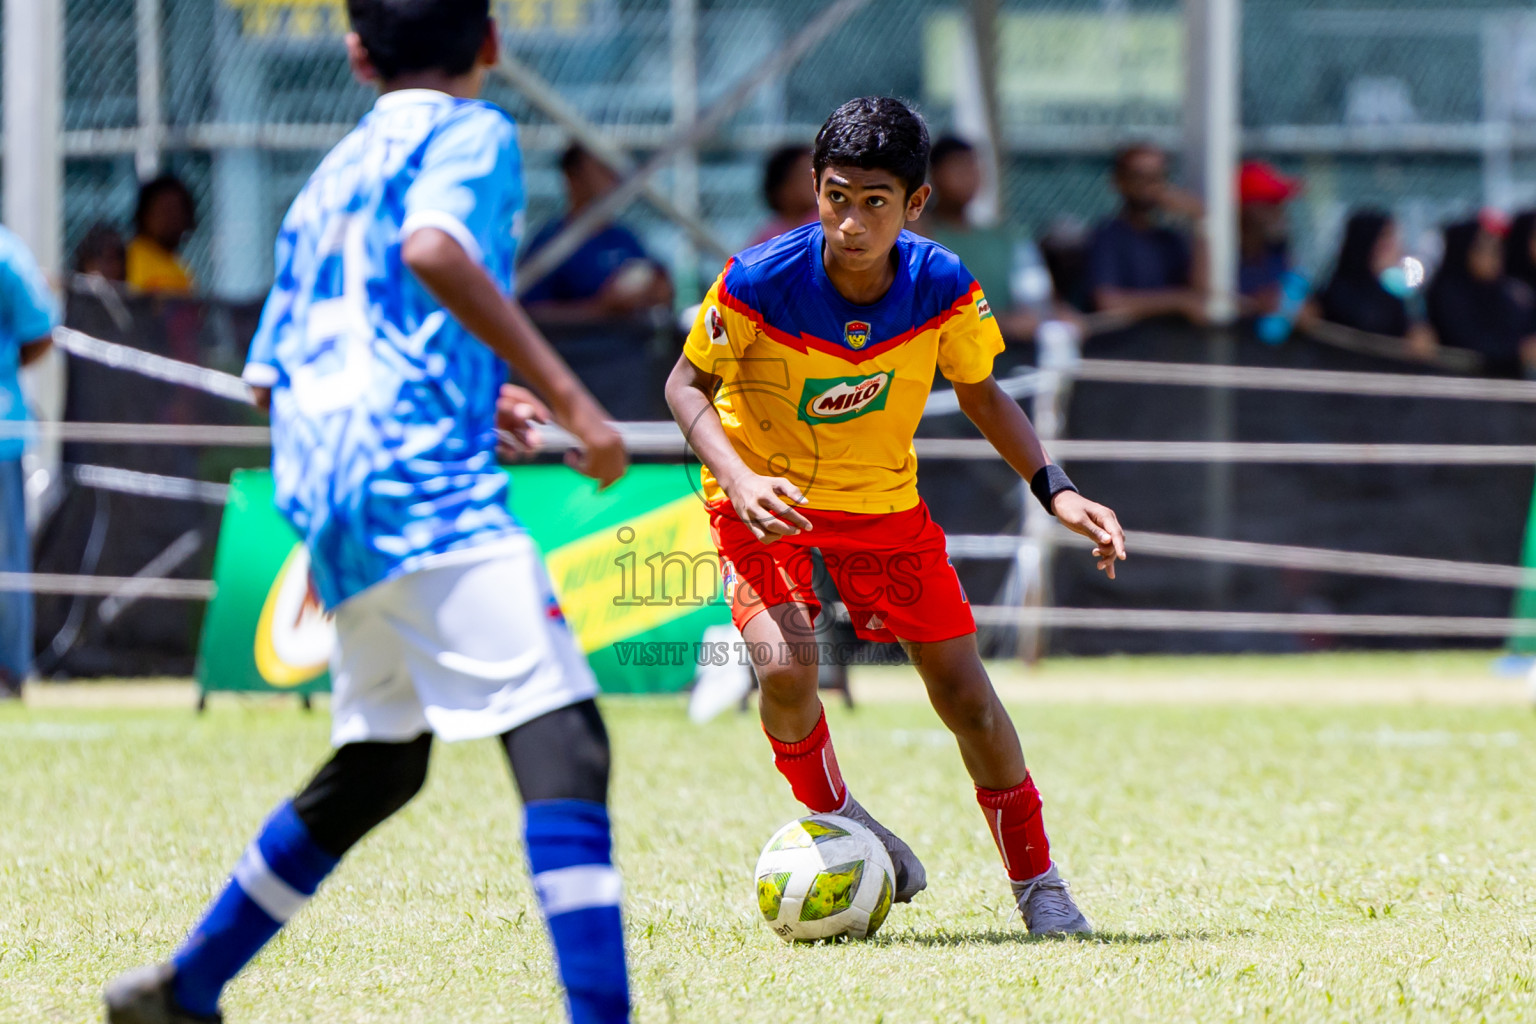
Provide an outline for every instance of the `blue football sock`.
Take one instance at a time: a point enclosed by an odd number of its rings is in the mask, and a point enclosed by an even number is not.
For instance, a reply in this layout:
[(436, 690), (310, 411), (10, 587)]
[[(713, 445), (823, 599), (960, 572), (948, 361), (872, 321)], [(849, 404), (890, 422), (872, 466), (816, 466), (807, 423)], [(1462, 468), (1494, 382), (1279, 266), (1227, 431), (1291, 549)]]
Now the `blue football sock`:
[(573, 1024), (620, 1024), (629, 1018), (629, 998), (620, 903), (622, 884), (612, 864), (609, 818), (603, 805), (578, 799), (533, 802), (526, 807), (526, 844), (534, 882), (549, 929)]
[(176, 968), (173, 995), (182, 1008), (194, 1014), (214, 1015), (223, 986), (232, 979), (307, 901), (339, 860), (318, 847), (288, 801), (275, 811), (246, 850), (226, 886), (172, 958)]

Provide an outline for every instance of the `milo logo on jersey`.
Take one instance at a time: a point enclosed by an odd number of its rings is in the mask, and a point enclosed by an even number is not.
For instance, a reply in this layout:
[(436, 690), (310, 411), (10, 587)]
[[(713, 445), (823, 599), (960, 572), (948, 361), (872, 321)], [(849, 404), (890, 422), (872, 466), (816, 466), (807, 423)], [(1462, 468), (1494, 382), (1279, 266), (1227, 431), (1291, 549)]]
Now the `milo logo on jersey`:
[(890, 372), (881, 372), (869, 376), (820, 379), (807, 379), (798, 406), (798, 418), (813, 425), (840, 423), (886, 407), (891, 377)]

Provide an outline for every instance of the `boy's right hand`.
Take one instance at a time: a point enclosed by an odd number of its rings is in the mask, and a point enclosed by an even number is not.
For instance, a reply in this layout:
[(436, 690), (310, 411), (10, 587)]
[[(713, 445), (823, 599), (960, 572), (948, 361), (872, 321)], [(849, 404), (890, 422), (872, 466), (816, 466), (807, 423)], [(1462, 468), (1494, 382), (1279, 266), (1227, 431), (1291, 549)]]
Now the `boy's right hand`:
[(566, 463), (578, 472), (598, 482), (600, 490), (605, 489), (623, 476), (627, 469), (629, 460), (628, 453), (621, 435), (611, 427), (603, 424), (589, 429), (581, 437), (581, 447), (566, 452)]
[(804, 504), (805, 498), (798, 488), (786, 478), (746, 474), (724, 488), (739, 519), (745, 523), (759, 541), (770, 543), (782, 536), (792, 536), (812, 529), (812, 523), (787, 503)]

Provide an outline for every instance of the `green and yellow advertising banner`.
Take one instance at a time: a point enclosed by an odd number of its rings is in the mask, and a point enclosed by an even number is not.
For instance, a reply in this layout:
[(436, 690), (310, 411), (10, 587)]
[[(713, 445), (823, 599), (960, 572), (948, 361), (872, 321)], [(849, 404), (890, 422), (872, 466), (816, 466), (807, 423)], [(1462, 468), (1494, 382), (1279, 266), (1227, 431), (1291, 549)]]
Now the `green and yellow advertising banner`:
[[(635, 465), (621, 482), (599, 494), (591, 481), (562, 466), (537, 465), (511, 469), (510, 508), (540, 546), (564, 612), (606, 692), (673, 692), (686, 687), (694, 675), (697, 644), (707, 626), (729, 622), (706, 514), (694, 489), (696, 469), (679, 465)], [(215, 559), (214, 578), (217, 589), (205, 618), (197, 675), (203, 691), (286, 692), (303, 695), (329, 690), (328, 660), (335, 641), (333, 625), (310, 591), (307, 551), (273, 506), (273, 481), (268, 471), (239, 470), (233, 475)]]
[[(1533, 495), (1524, 545), (1522, 564), (1527, 569), (1536, 570), (1536, 494)], [(1527, 587), (1518, 591), (1514, 603), (1513, 616), (1517, 619), (1536, 619), (1536, 588)], [(1536, 656), (1536, 634), (1518, 634), (1511, 640), (1510, 650), (1517, 655)]]

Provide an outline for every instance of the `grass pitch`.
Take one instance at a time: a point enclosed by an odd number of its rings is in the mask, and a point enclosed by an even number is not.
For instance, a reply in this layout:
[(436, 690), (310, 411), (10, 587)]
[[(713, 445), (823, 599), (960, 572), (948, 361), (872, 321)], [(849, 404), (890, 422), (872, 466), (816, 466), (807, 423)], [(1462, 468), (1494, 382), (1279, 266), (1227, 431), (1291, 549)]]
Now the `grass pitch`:
[[(858, 796), (924, 856), (932, 886), (869, 943), (787, 948), (757, 920), (750, 873), (762, 841), (799, 810), (775, 773), (754, 720), (736, 715), (696, 729), (674, 699), (608, 701), (618, 767), (614, 799), (638, 1021), (1512, 1021), (1536, 1018), (1536, 721), (1517, 683), (1488, 683), (1486, 654), (1414, 657), (1092, 661), (1054, 664), (1030, 678), (999, 669), (1042, 791), (1057, 857), (1101, 933), (1094, 941), (1031, 941), (1024, 933), (953, 745), (901, 670), (866, 670), (860, 709), (830, 711), (841, 763)], [(166, 955), (219, 884), (262, 817), (326, 757), (326, 719), (284, 702), (217, 700), (207, 716), (156, 704), (141, 688), (125, 706), (104, 707), (41, 689), (29, 707), (0, 707), (0, 1021), (93, 1021), (101, 984), (119, 970)], [(541, 1022), (561, 1019), (546, 944), (522, 859), (516, 799), (495, 745), (440, 746), (426, 792), (361, 845), (291, 926), (226, 993), (231, 1022)], [(1297, 703), (1295, 694), (1348, 695), (1351, 702)]]

